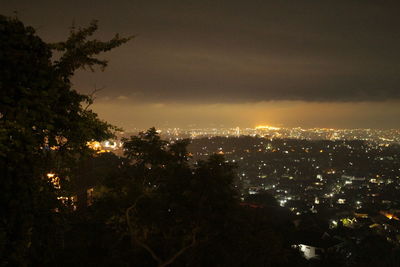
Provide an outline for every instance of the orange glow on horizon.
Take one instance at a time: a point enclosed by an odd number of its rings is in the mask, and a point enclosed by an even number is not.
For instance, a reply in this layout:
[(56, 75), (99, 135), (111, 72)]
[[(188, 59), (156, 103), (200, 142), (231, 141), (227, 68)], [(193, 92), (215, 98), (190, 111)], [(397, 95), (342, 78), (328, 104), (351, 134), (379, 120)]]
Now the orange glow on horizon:
[(254, 128), (258, 130), (260, 129), (273, 130), (279, 130), (282, 128), (276, 127), (265, 125), (259, 125)]

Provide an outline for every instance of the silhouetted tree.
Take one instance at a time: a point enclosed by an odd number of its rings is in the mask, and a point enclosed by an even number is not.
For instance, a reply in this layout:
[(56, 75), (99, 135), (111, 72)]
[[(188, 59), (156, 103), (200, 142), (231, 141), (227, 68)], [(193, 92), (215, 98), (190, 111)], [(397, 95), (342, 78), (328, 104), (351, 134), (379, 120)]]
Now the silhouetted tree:
[(238, 193), (234, 185), (236, 165), (229, 163), (220, 155), (212, 155), (205, 161), (190, 162), (186, 148), (188, 141), (169, 142), (162, 140), (155, 129), (151, 127), (148, 131), (124, 140), (124, 151), (128, 161), (123, 163), (120, 171), (104, 183), (105, 189), (93, 208), (109, 213), (104, 219), (107, 227), (116, 233), (113, 243), (114, 251), (110, 252), (115, 261), (128, 265), (157, 266), (242, 266), (246, 265), (257, 266), (284, 266), (289, 263), (293, 266), (303, 261), (299, 254), (291, 248), (285, 233), (293, 230), (286, 213), (280, 212), (278, 217), (270, 198), (266, 197), (271, 207), (252, 208), (239, 206)]
[(206, 242), (216, 231), (216, 224), (226, 223), (223, 219), (224, 214), (232, 208), (237, 202), (236, 192), (233, 185), (234, 172), (233, 165), (226, 163), (221, 156), (213, 156), (209, 160), (199, 162), (194, 166), (189, 165), (189, 155), (186, 149), (188, 140), (169, 142), (162, 140), (154, 128), (152, 128), (146, 132), (128, 139), (124, 140), (125, 155), (129, 161), (121, 172), (120, 177), (115, 177), (108, 184), (108, 191), (98, 203), (114, 202), (119, 204), (115, 206), (109, 222), (115, 229), (119, 229), (121, 235), (129, 237), (131, 247), (136, 251), (144, 251), (159, 266), (166, 266), (174, 263), (189, 250), (195, 248), (199, 243)]
[[(89, 107), (93, 99), (72, 89), (70, 80), (76, 69), (99, 65), (104, 68), (107, 62), (96, 58), (95, 56), (127, 42), (130, 38), (121, 38), (117, 35), (109, 41), (87, 40), (97, 29), (97, 23), (93, 22), (88, 28), (72, 29), (67, 41), (51, 45), (44, 43), (35, 33), (33, 27), (26, 27), (19, 19), (0, 16), (0, 168), (1, 172), (0, 187), (2, 193), (0, 197), (0, 256), (3, 264), (24, 266), (30, 264), (41, 265), (53, 260), (50, 252), (61, 237), (57, 224), (61, 219), (60, 214), (62, 208), (57, 200), (57, 193), (47, 179), (47, 173), (54, 172), (65, 178), (73, 179), (69, 172), (75, 161), (88, 150), (86, 143), (94, 139), (99, 140), (112, 136), (114, 127), (100, 120)], [(52, 48), (61, 53), (60, 59), (52, 62)]]

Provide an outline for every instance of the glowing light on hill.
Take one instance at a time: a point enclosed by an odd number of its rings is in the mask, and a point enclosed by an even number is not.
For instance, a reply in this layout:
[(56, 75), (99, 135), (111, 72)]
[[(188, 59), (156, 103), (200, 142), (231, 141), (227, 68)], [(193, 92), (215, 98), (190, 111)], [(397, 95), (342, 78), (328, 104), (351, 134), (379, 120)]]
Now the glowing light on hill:
[(265, 125), (259, 125), (254, 128), (258, 130), (264, 129), (267, 130), (279, 130), (282, 128), (276, 127)]
[(87, 142), (87, 146), (93, 150), (101, 150), (102, 148), (102, 147), (100, 143), (101, 142), (95, 141), (91, 141), (93, 142)]

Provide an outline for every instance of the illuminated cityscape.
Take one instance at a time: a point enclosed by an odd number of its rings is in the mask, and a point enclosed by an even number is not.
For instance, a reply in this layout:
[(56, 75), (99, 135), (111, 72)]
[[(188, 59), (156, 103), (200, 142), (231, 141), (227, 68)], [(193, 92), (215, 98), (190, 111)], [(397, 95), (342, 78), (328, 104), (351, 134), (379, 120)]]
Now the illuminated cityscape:
[(104, 0), (88, 1), (15, 0), (1, 2), (0, 29), (0, 266), (193, 267), (400, 267), (400, 1), (310, 1), (306, 0), (286, 1), (267, 0), (257, 1)]
[[(254, 128), (188, 129), (177, 128), (158, 130), (161, 136), (173, 142), (188, 138), (192, 141), (188, 148), (194, 164), (199, 160), (204, 160), (211, 155), (216, 154), (224, 155), (226, 162), (238, 165), (236, 185), (241, 192), (243, 202), (248, 195), (269, 194), (273, 196), (281, 207), (290, 210), (293, 216), (301, 218), (315, 214), (322, 220), (329, 222), (329, 231), (334, 232), (338, 226), (354, 230), (353, 239), (361, 238), (356, 230), (366, 228), (373, 232), (383, 236), (392, 243), (400, 245), (400, 198), (398, 194), (400, 187), (400, 130), (348, 129), (316, 129), (286, 128), (267, 126), (258, 126)], [(122, 143), (118, 141), (106, 141), (102, 145), (118, 154), (122, 154)], [(297, 247), (305, 253), (305, 258), (312, 258), (302, 245)]]
[[(391, 129), (387, 130), (383, 129), (338, 129), (316, 128), (306, 129), (298, 127), (294, 128), (277, 127), (269, 126), (257, 126), (253, 128), (242, 128), (238, 127), (230, 128), (202, 128), (198, 129), (190, 128), (161, 128), (157, 130), (163, 137), (170, 140), (186, 138), (194, 139), (208, 137), (215, 137), (219, 136), (223, 137), (256, 136), (269, 139), (288, 139), (311, 140), (329, 140), (333, 141), (338, 140), (361, 140), (378, 145), (386, 145), (400, 143), (400, 129)], [(133, 129), (120, 135), (127, 136), (146, 130), (144, 129)]]

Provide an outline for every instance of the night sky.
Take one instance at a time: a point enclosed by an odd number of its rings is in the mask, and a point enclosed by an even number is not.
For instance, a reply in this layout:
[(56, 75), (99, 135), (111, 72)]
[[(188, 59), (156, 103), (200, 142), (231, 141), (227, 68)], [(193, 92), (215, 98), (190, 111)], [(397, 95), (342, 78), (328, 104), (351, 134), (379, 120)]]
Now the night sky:
[(103, 39), (110, 38), (117, 32), (124, 36), (135, 35), (135, 40), (103, 56), (111, 61), (105, 72), (78, 72), (74, 80), (75, 89), (86, 94), (96, 88), (105, 88), (97, 94), (94, 110), (104, 119), (126, 129), (151, 127), (192, 127), (231, 126), (250, 127), (260, 124), (284, 126), (356, 128), (400, 128), (400, 1), (339, 0), (331, 1), (276, 0), (272, 1), (208, 1), (204, 0), (190, 1), (150, 1), (128, 1), (116, 0), (80, 1), (0, 0), (0, 10), (3, 15), (12, 15), (15, 10), (21, 20), (37, 29), (37, 33), (46, 41), (52, 42), (65, 39), (73, 22), (78, 26), (86, 26), (93, 19), (99, 20), (99, 31), (95, 38)]

